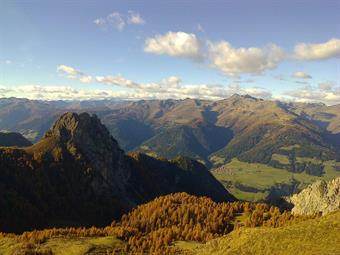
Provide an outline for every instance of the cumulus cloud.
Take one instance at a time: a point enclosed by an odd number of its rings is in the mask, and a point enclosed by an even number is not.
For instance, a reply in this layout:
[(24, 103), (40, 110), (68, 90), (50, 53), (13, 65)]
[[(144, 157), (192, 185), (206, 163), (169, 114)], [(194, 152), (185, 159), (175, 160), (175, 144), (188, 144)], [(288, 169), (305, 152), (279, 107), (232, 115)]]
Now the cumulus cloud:
[(138, 12), (133, 11), (129, 10), (131, 11), (128, 11), (127, 15), (122, 14), (118, 12), (113, 12), (108, 15), (105, 17), (98, 18), (93, 21), (96, 26), (106, 29), (110, 27), (112, 27), (119, 31), (123, 31), (127, 24), (134, 25), (141, 25), (145, 23), (145, 21)]
[(292, 77), (300, 79), (312, 79), (312, 76), (304, 72), (300, 71), (294, 73), (293, 72)]
[(201, 51), (201, 45), (198, 39), (195, 34), (182, 32), (169, 32), (163, 36), (159, 34), (154, 37), (146, 39), (145, 43), (144, 52), (151, 53), (161, 55), (167, 55), (177, 57), (189, 58), (194, 60), (198, 60), (202, 58)]
[(127, 22), (130, 24), (140, 25), (145, 23), (145, 21), (138, 12), (133, 11), (129, 10), (131, 11), (128, 11), (128, 15)]
[[(266, 46), (261, 48), (256, 47), (242, 48), (244, 47), (237, 48), (233, 47), (229, 41), (222, 41), (216, 42), (208, 41), (203, 45), (197, 36), (193, 33), (179, 32), (170, 32), (163, 35), (159, 34), (145, 40), (144, 52), (160, 55), (168, 55), (174, 57), (178, 57), (189, 58), (195, 60), (209, 60), (210, 66), (219, 70), (224, 74), (228, 76), (238, 76), (242, 74), (255, 74), (259, 75), (270, 69), (274, 69), (283, 61), (289, 59), (293, 59), (301, 61), (316, 60), (321, 60), (331, 58), (340, 57), (340, 40), (334, 38), (324, 43), (318, 44), (300, 43), (295, 46), (294, 52), (287, 53), (281, 48), (275, 44), (271, 43)], [(304, 73), (300, 71), (293, 74), (292, 77), (300, 79), (312, 79), (311, 75)], [(196, 30), (200, 32), (204, 31), (203, 27), (198, 23)]]
[(340, 55), (340, 39), (334, 38), (324, 43), (317, 44), (305, 43), (300, 43), (295, 46), (294, 53), (294, 57), (299, 60), (322, 60), (332, 58), (338, 58)]
[(336, 104), (340, 103), (340, 85), (336, 86), (335, 84), (327, 83), (322, 83), (317, 86), (313, 86), (309, 85), (299, 88), (295, 90), (292, 90), (285, 92), (285, 95), (291, 97), (289, 98), (295, 101), (306, 102), (322, 102), (328, 104)]
[(245, 73), (260, 74), (269, 69), (273, 69), (283, 60), (284, 56), (283, 50), (274, 44), (271, 44), (263, 48), (257, 48), (253, 47), (249, 48), (233, 48), (229, 42), (225, 41), (222, 41), (217, 43), (208, 42), (208, 50), (211, 62), (211, 65), (221, 71), (225, 74), (231, 76), (236, 76)]

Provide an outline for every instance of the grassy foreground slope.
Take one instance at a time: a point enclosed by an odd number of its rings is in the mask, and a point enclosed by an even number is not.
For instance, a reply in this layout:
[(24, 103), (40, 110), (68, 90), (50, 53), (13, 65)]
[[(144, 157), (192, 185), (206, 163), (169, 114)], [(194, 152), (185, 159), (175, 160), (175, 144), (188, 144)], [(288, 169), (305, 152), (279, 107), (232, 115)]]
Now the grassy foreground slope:
[(242, 202), (224, 203), (216, 203), (207, 197), (198, 197), (183, 193), (177, 193), (159, 197), (148, 203), (138, 206), (127, 214), (123, 215), (120, 221), (114, 221), (111, 225), (104, 228), (80, 228), (48, 229), (37, 231), (25, 232), (19, 235), (0, 233), (0, 254), (52, 255), (67, 254), (152, 254), (156, 255), (171, 254), (180, 254), (185, 251), (183, 246), (179, 248), (175, 244), (179, 242), (193, 244), (202, 244), (217, 238), (224, 236), (241, 227), (256, 227), (265, 226), (273, 228), (292, 224), (312, 218), (317, 216), (299, 216), (293, 215), (288, 212), (282, 212), (276, 207), (266, 204)]
[(259, 227), (261, 228), (243, 228), (236, 230), (221, 238), (213, 240), (192, 250), (192, 254), (203, 255), (214, 254), (218, 255), (239, 254), (274, 254), (278, 255), (299, 254), (324, 254), (326, 255), (339, 254), (340, 248), (340, 211), (322, 217), (305, 221), (291, 225), (277, 228)]
[(49, 239), (45, 242), (41, 244), (29, 243), (22, 241), (18, 241), (12, 238), (0, 238), (0, 255), (27, 254), (50, 255), (72, 255), (95, 254), (105, 254), (105, 252), (112, 252), (116, 249), (121, 249), (123, 242), (113, 236), (107, 236), (103, 237), (54, 237)]

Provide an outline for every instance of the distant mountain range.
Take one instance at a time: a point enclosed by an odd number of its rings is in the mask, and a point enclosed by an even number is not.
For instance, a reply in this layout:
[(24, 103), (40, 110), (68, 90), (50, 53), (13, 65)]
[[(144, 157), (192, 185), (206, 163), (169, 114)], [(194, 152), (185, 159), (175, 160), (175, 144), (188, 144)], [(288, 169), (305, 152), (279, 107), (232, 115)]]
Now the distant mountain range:
[(7, 147), (0, 147), (0, 231), (21, 231), (34, 228), (53, 226), (94, 225), (105, 225), (137, 205), (149, 201), (157, 196), (182, 191), (197, 195), (207, 196), (217, 201), (231, 201), (235, 200), (201, 163), (180, 156), (170, 161), (165, 159), (159, 160), (136, 152), (129, 155), (124, 154), (117, 142), (96, 116), (91, 116), (87, 113), (77, 114), (68, 112), (60, 116), (53, 125), (39, 141), (32, 146), (23, 148)]
[[(159, 158), (163, 157), (172, 159), (180, 155), (189, 157), (199, 161), (209, 168), (218, 169), (219, 175), (214, 175), (218, 177), (224, 172), (229, 175), (232, 160), (253, 164), (259, 164), (260, 169), (265, 169), (260, 166), (268, 166), (275, 170), (282, 170), (285, 176), (273, 173), (272, 183), (265, 187), (258, 187), (249, 180), (244, 181), (240, 186), (234, 174), (236, 165), (232, 164), (234, 178), (227, 177), (224, 186), (249, 194), (238, 198), (248, 199), (249, 195), (261, 192), (265, 195), (250, 200), (264, 199), (267, 195), (289, 195), (292, 191), (297, 191), (319, 178), (330, 179), (340, 175), (340, 142), (340, 105), (327, 106), (323, 104), (301, 103), (290, 103), (258, 99), (247, 95), (235, 95), (220, 101), (211, 101), (194, 99), (176, 100), (157, 100), (125, 101), (110, 100), (77, 102), (73, 101), (35, 101), (24, 99), (0, 99), (0, 130), (19, 132), (34, 143), (41, 138), (55, 120), (63, 113), (67, 111), (95, 113), (124, 150), (141, 152)], [(287, 172), (292, 174), (291, 181), (280, 182), (287, 179)], [(281, 189), (287, 190), (282, 194)]]
[[(243, 161), (279, 165), (281, 163), (271, 157), (276, 153), (288, 155), (286, 148), (290, 146), (294, 147), (295, 156), (314, 157), (325, 160), (339, 158), (340, 142), (340, 105), (328, 106), (320, 104), (286, 103), (275, 101), (266, 101), (248, 96), (235, 95), (231, 97), (217, 102), (190, 99), (182, 100), (156, 100), (131, 102), (127, 101), (86, 101), (82, 102), (46, 101), (33, 101), (25, 99), (0, 99), (0, 130), (19, 132), (34, 143), (47, 131), (49, 127), (63, 112), (72, 111), (96, 113), (125, 151), (136, 150), (141, 151), (154, 155), (171, 158), (181, 155), (188, 156), (204, 162), (209, 166), (220, 166), (236, 157)], [(289, 167), (294, 171), (301, 171), (302, 166), (293, 161)]]

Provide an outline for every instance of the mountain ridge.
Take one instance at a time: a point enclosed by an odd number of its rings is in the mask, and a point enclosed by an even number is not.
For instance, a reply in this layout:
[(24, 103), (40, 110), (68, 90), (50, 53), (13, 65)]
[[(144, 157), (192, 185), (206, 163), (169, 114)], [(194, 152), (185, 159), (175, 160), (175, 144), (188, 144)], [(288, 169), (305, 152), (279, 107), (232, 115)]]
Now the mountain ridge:
[[(4, 231), (20, 231), (32, 228), (54, 226), (59, 222), (73, 222), (73, 224), (86, 224), (103, 225), (139, 204), (150, 200), (160, 195), (184, 191), (193, 194), (209, 196), (217, 201), (231, 201), (236, 200), (214, 178), (203, 165), (182, 157), (173, 161), (161, 160), (140, 154), (133, 156), (126, 155), (115, 140), (101, 123), (97, 116), (86, 113), (64, 113), (55, 123), (42, 139), (32, 146), (23, 149), (13, 148), (0, 148), (0, 205), (3, 210), (0, 211), (0, 228)], [(24, 211), (21, 206), (27, 207)], [(13, 210), (17, 213), (9, 213)]]

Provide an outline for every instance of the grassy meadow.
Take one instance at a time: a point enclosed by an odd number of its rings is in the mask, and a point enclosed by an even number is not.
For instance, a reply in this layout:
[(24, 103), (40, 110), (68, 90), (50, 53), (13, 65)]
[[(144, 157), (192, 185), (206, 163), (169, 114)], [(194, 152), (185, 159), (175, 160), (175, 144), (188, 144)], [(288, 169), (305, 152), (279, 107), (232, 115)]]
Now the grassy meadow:
[[(322, 177), (306, 174), (305, 172), (299, 173), (293, 173), (281, 168), (276, 168), (268, 165), (257, 163), (249, 163), (240, 161), (235, 158), (232, 161), (220, 168), (216, 169), (212, 171), (213, 175), (238, 199), (250, 201), (259, 201), (263, 200), (268, 196), (270, 189), (276, 185), (292, 185), (293, 182), (298, 182), (298, 189), (303, 189), (309, 184), (319, 180), (330, 180), (340, 176), (340, 172), (336, 170), (335, 166), (339, 167), (340, 163), (333, 161), (324, 161), (324, 173)], [(298, 162), (310, 162), (319, 163), (319, 159), (297, 157)], [(287, 162), (288, 158), (284, 155), (274, 154), (273, 157), (280, 160), (280, 162)]]

